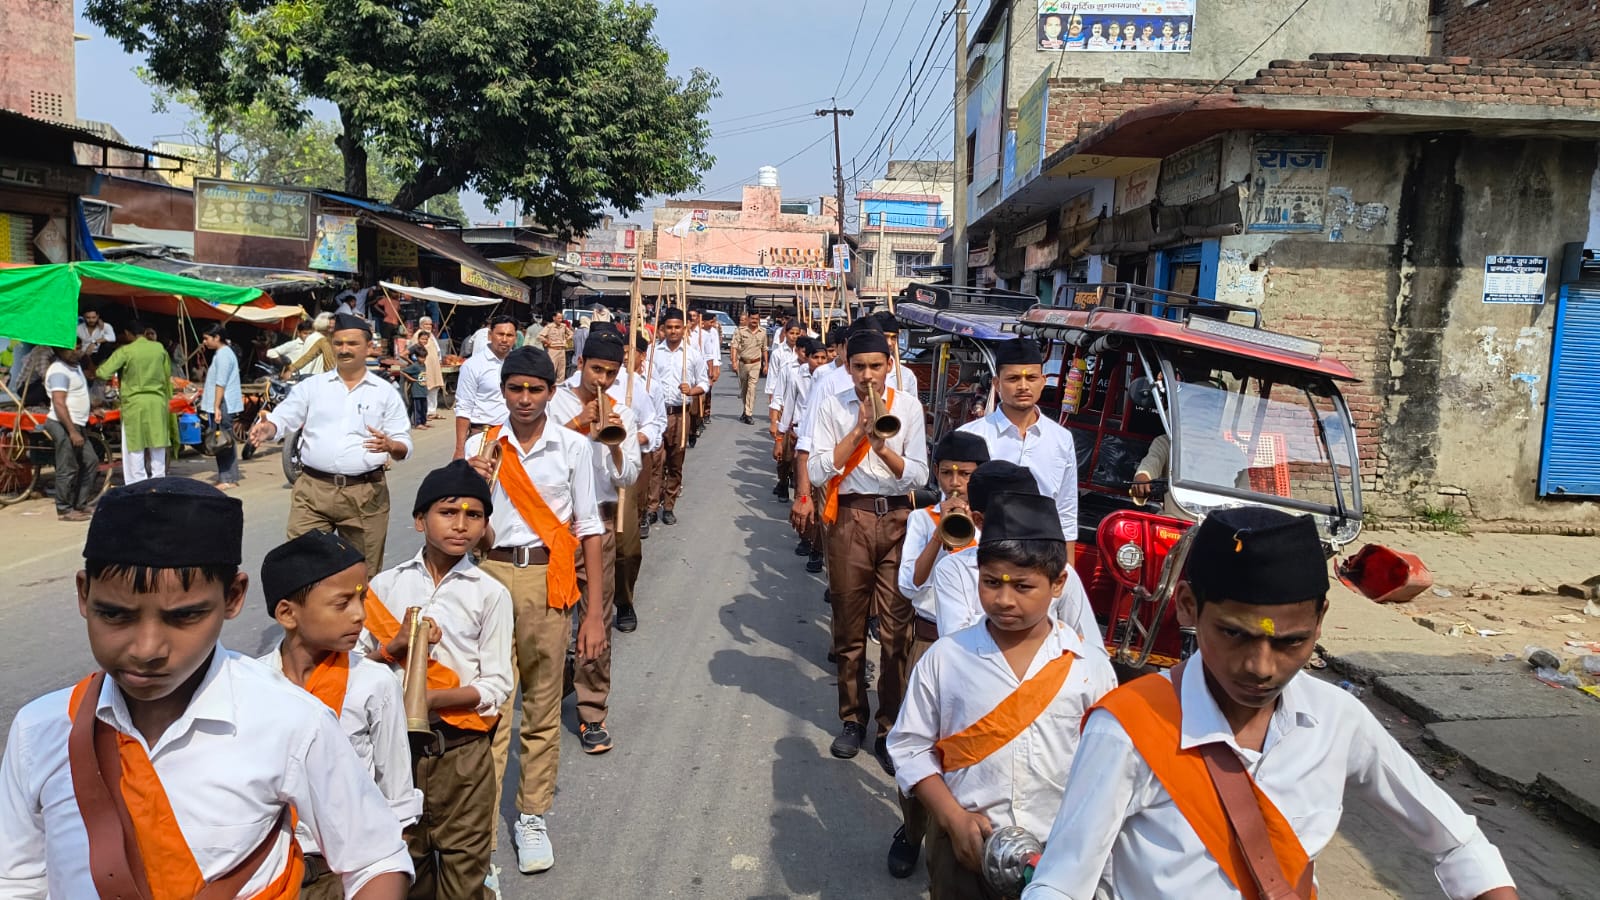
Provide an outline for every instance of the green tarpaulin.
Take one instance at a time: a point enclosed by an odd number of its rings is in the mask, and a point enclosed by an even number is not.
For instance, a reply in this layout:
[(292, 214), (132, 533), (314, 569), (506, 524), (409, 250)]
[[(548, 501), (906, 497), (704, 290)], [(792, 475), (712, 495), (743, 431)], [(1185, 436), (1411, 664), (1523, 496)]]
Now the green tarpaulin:
[(76, 341), (80, 294), (127, 298), (184, 296), (235, 307), (263, 299), (265, 295), (259, 290), (194, 279), (121, 263), (85, 261), (61, 264), (0, 268), (0, 336), (40, 345), (71, 347)]

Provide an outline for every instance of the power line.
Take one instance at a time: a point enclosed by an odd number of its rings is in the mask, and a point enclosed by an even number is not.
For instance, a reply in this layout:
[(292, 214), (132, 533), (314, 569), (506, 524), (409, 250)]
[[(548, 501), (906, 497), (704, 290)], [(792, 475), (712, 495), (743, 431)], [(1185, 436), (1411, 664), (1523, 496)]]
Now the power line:
[(711, 126), (715, 126), (748, 119), (756, 118), (797, 109), (812, 108), (825, 101), (829, 98), (820, 98), (815, 100), (788, 106), (780, 107), (752, 113), (731, 117), (707, 123)]
[[(944, 23), (937, 14), (930, 16), (922, 34), (919, 36), (917, 46), (930, 43), (930, 36), (937, 21), (942, 29)], [(888, 116), (888, 106), (887, 102), (879, 118), (868, 131), (868, 138), (862, 143), (863, 148)], [(913, 49), (912, 57), (907, 63), (907, 75), (890, 95), (890, 103), (906, 84), (906, 79), (910, 79), (912, 65), (915, 58)], [(885, 56), (885, 60), (873, 77), (875, 84), (892, 56), (893, 49), (898, 46), (899, 35), (897, 34), (896, 43)], [(910, 85), (909, 92), (915, 93), (915, 82)], [(902, 23), (902, 33), (905, 22), (909, 21), (909, 15)]]
[(1233, 76), (1238, 70), (1242, 66), (1257, 53), (1309, 4), (1310, 0), (1302, 0), (1299, 4), (1253, 49), (1243, 57), (1224, 75), (1209, 86), (1206, 91), (1189, 102), (1189, 107), (1179, 112), (1172, 120), (1175, 121), (1199, 104), (1203, 100), (1210, 95), (1224, 82)]
[(910, 80), (909, 88), (873, 152), (867, 156), (866, 166), (871, 167), (873, 162), (882, 151), (904, 112), (917, 83), (925, 72), (933, 52), (937, 47), (951, 16), (947, 13), (941, 18), (938, 30), (935, 34), (933, 40), (928, 43), (928, 48), (916, 73)]
[[(895, 37), (883, 51), (884, 61), (880, 66), (878, 72), (874, 76), (874, 83), (883, 70), (898, 44), (899, 40), (911, 18), (910, 14), (902, 17), (900, 28), (897, 32)], [(845, 96), (853, 93), (860, 82), (869, 64), (872, 56), (868, 55), (862, 62), (861, 67), (857, 72), (856, 77), (844, 91)], [(899, 0), (891, 0), (874, 33), (879, 34), (883, 33), (884, 27)]]
[[(788, 158), (778, 163), (773, 167), (780, 167), (792, 161), (831, 137), (831, 129), (824, 131), (818, 139), (804, 147)], [(746, 175), (735, 181), (713, 190), (700, 192), (702, 196), (708, 197), (742, 185), (749, 181), (753, 176)], [(760, 176), (758, 171), (755, 175)]]
[(714, 132), (714, 138), (729, 138), (788, 127), (812, 121), (815, 117), (807, 115), (745, 126), (724, 132)]
[(853, 32), (847, 55), (834, 91), (835, 98), (829, 98), (835, 100), (844, 81), (847, 75), (855, 46), (859, 37), (867, 5), (867, 0), (860, 0), (860, 8), (858, 14), (858, 19)]

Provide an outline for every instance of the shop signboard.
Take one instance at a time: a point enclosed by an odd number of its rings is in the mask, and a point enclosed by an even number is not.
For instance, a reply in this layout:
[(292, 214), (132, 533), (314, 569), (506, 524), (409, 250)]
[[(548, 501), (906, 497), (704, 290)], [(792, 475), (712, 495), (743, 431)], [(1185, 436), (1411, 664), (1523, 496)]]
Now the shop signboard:
[(357, 222), (356, 217), (327, 214), (317, 214), (316, 234), (308, 267), (313, 270), (353, 273), (358, 272), (358, 253)]
[(1190, 52), (1192, 45), (1197, 0), (1090, 0), (1086, 2), (1068, 2), (1064, 0), (1038, 0), (1037, 40), (1036, 49), (1042, 52)]
[(1156, 199), (1159, 176), (1160, 163), (1153, 163), (1145, 167), (1118, 178), (1116, 182), (1116, 211), (1120, 213), (1147, 206)]
[(1007, 182), (1006, 193), (1038, 176), (1041, 164), (1046, 152), (1045, 144), (1047, 127), (1049, 82), (1054, 66), (1047, 66), (1045, 70), (1028, 90), (1019, 99), (1016, 124), (1014, 177)]
[(466, 265), (461, 265), (459, 277), (462, 283), (502, 297), (527, 302), (527, 288), (519, 282), (508, 282), (506, 278), (496, 278)]
[(755, 284), (815, 285), (830, 286), (835, 273), (829, 270), (818, 268), (705, 263), (683, 263), (665, 260), (645, 260), (643, 266), (643, 278), (678, 278), (681, 269), (687, 279), (692, 281)]
[(306, 241), (311, 237), (310, 192), (237, 182), (198, 178), (195, 182), (195, 230), (207, 232)]
[(1252, 143), (1251, 153), (1252, 165), (1246, 230), (1253, 232), (1322, 232), (1324, 225), (1324, 209), (1330, 183), (1331, 139), (1325, 136), (1258, 136)]
[(401, 237), (379, 229), (376, 235), (376, 252), (379, 268), (384, 269), (417, 269), (419, 265), (417, 246)]
[(588, 251), (582, 252), (572, 251), (565, 254), (565, 260), (569, 264), (597, 270), (618, 271), (633, 271), (636, 255), (631, 253), (593, 252)]
[(84, 195), (93, 193), (95, 174), (93, 170), (63, 167), (40, 163), (0, 159), (0, 185), (67, 194)]
[(1163, 206), (1177, 206), (1193, 202), (1214, 195), (1220, 187), (1220, 172), (1222, 144), (1219, 136), (1181, 151), (1163, 160), (1158, 183), (1158, 196)]
[(1539, 256), (1490, 255), (1486, 257), (1484, 276), (1483, 303), (1539, 305), (1545, 304), (1545, 290), (1548, 277), (1548, 257)]

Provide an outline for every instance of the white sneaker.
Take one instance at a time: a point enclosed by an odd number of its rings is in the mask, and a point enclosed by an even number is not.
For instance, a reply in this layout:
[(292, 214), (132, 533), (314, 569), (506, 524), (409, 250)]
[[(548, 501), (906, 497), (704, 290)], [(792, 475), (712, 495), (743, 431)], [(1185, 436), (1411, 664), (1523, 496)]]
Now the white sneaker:
[(548, 836), (546, 823), (542, 816), (521, 814), (514, 828), (514, 841), (517, 851), (519, 872), (529, 874), (546, 871), (554, 865), (553, 849)]
[(499, 866), (491, 864), (489, 873), (486, 877), (484, 883), (485, 887), (490, 893), (495, 900), (501, 900), (502, 896), (499, 887), (499, 876), (501, 869)]

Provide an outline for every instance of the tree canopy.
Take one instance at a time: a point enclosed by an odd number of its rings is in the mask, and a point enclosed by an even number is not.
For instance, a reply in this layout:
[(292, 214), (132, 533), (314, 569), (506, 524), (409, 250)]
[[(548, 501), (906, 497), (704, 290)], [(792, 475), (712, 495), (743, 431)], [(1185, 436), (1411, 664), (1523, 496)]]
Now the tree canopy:
[(407, 210), (459, 188), (473, 188), (493, 203), (513, 198), (541, 224), (578, 232), (597, 225), (607, 205), (625, 213), (639, 210), (651, 195), (691, 191), (711, 164), (706, 110), (717, 93), (715, 78), (697, 67), (685, 80), (669, 75), (667, 54), (653, 35), (655, 11), (650, 5), (616, 0), (87, 0), (85, 13), (130, 52), (145, 53), (152, 78), (169, 88), (193, 91), (197, 102), (211, 115), (263, 106), (281, 127), (302, 128), (311, 119), (302, 98), (326, 99), (337, 107), (345, 191), (368, 195), (368, 155), (375, 152), (398, 185), (392, 203)]

